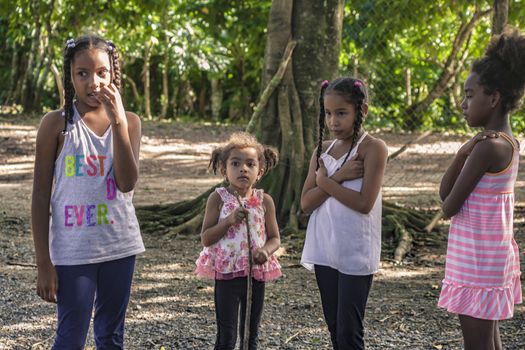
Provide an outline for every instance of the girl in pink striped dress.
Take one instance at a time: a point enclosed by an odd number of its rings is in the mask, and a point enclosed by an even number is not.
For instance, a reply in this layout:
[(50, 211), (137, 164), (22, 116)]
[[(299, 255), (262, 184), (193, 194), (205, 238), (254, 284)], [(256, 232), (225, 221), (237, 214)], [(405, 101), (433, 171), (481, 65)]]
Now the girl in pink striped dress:
[(523, 95), (525, 84), (525, 37), (515, 29), (507, 28), (502, 35), (493, 38), (483, 57), (474, 63), (470, 74), (464, 84), (465, 98), (461, 106), (468, 125), (485, 129), (461, 147), (442, 179), (440, 190), (445, 216), (451, 217), (444, 279), (438, 305), (452, 313), (458, 314), (464, 340), (465, 349), (502, 349), (498, 321), (513, 317), (514, 305), (522, 302), (519, 253), (513, 230), (514, 187), (516, 180), (519, 161), (519, 144), (513, 136), (508, 115), (517, 107)]

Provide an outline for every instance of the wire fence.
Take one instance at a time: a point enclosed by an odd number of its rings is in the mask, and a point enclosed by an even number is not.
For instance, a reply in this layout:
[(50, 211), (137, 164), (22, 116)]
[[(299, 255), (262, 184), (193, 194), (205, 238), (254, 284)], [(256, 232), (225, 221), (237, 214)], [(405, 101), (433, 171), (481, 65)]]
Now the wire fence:
[[(439, 1), (434, 2), (404, 1), (389, 2), (352, 1), (345, 21), (341, 62), (346, 74), (363, 78), (368, 86), (370, 97), (369, 115), (365, 123), (366, 129), (374, 131), (388, 144), (390, 157), (383, 188), (385, 197), (414, 207), (438, 208), (441, 202), (438, 196), (439, 183), (444, 172), (462, 143), (478, 131), (469, 129), (462, 115), (463, 83), (467, 76), (473, 59), (481, 56), (491, 37), (491, 3), (480, 1), (464, 4)], [(512, 120), (514, 131), (519, 135), (524, 132), (525, 108), (513, 113)], [(524, 176), (519, 176), (516, 188), (518, 202), (525, 199)]]

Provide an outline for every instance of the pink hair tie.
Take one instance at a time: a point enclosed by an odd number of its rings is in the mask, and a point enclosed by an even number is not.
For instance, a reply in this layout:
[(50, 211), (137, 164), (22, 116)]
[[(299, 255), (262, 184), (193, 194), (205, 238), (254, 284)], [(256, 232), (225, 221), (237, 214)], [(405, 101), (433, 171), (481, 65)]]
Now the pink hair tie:
[(328, 80), (324, 80), (321, 85), (323, 88), (327, 87), (329, 85), (329, 81)]
[(361, 81), (357, 80), (356, 80), (353, 85), (356, 87), (361, 87), (362, 85)]

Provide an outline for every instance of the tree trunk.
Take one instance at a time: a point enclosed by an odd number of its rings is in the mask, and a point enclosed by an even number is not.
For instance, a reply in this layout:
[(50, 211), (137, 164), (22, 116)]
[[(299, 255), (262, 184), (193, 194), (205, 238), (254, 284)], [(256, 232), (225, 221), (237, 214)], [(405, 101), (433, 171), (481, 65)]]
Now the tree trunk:
[(217, 122), (220, 118), (220, 114), (222, 106), (223, 98), (223, 92), (219, 78), (211, 78), (211, 105), (212, 119)]
[[(317, 131), (318, 99), (321, 81), (325, 79), (331, 79), (336, 76), (340, 49), (344, 0), (329, 0), (321, 2), (316, 0), (295, 0), (293, 1), (273, 1), (268, 24), (268, 36), (265, 53), (265, 62), (262, 74), (262, 92), (269, 84), (280, 67), (286, 47), (292, 39), (296, 41), (295, 50), (275, 91), (269, 97), (266, 106), (262, 108), (262, 117), (256, 119), (253, 130), (261, 142), (277, 147), (281, 153), (278, 167), (265, 177), (260, 184), (274, 199), (280, 225), (294, 229), (298, 227), (301, 187), (307, 172), (310, 157), (315, 147)], [(163, 219), (159, 213), (155, 214), (157, 208), (149, 207), (138, 211), (139, 216), (149, 222), (159, 222)], [(203, 207), (205, 202), (198, 201)], [(288, 50), (294, 50), (292, 44)]]
[(144, 89), (144, 101), (145, 117), (148, 119), (152, 119), (151, 109), (150, 90), (150, 63), (151, 51), (153, 44), (149, 39), (145, 46), (143, 68), (142, 74)]
[(60, 73), (58, 69), (54, 63), (51, 63), (51, 64), (50, 68), (54, 76), (60, 100), (60, 106), (63, 106), (65, 101), (64, 90), (63, 81)]
[(501, 33), (506, 25), (508, 20), (509, 2), (508, 0), (494, 0), (494, 6), (493, 4), (494, 12), (492, 22), (492, 35), (496, 35)]
[(310, 156), (314, 150), (317, 131), (318, 105), (318, 97), (321, 80), (336, 77), (340, 47), (343, 15), (343, 0), (331, 0), (322, 2), (314, 0), (297, 0), (295, 1), (273, 1), (270, 13), (262, 83), (265, 87), (277, 71), (283, 54), (290, 39), (296, 40), (297, 45), (281, 82), (276, 91), (271, 95), (259, 124), (257, 133), (261, 142), (278, 147), (280, 154), (280, 160), (277, 167), (260, 183), (274, 199), (280, 224), (295, 229), (298, 225), (297, 219), (300, 212), (300, 197), (302, 184), (307, 172)]
[(412, 104), (411, 87), (411, 72), (410, 68), (407, 67), (404, 72), (405, 72), (405, 96), (406, 94), (405, 101), (406, 105), (409, 106)]
[(470, 21), (461, 25), (452, 46), (451, 51), (445, 63), (442, 71), (438, 79), (431, 90), (426, 97), (410, 106), (405, 111), (406, 117), (404, 121), (404, 128), (408, 130), (416, 130), (422, 125), (422, 115), (429, 107), (432, 103), (442, 95), (448, 86), (456, 70), (459, 60), (458, 55), (464, 43), (469, 39), (472, 32), (476, 25), (482, 18), (490, 13), (492, 9), (482, 11), (477, 9)]
[[(169, 74), (170, 52), (170, 38), (168, 34), (168, 28), (169, 12), (165, 11), (163, 19), (164, 43), (164, 53), (162, 73), (162, 84), (161, 107), (161, 111), (160, 115), (162, 119), (165, 119), (167, 116), (169, 104)], [(168, 6), (167, 2), (164, 6)]]
[(29, 112), (33, 111), (34, 103), (33, 95), (34, 93), (34, 84), (35, 80), (34, 71), (37, 64), (36, 59), (37, 55), (40, 50), (41, 23), (40, 18), (40, 1), (32, 1), (31, 6), (33, 14), (33, 18), (35, 23), (35, 28), (31, 43), (26, 70), (23, 77), (21, 95), (21, 103), (24, 111)]
[(129, 76), (125, 74), (122, 74), (122, 76), (123, 80), (129, 84), (131, 89), (134, 100), (137, 106), (139, 111), (142, 112), (143, 110), (143, 105), (141, 96), (139, 94), (137, 86), (134, 80)]
[(41, 98), (45, 83), (53, 62), (54, 53), (53, 48), (50, 44), (51, 43), (52, 33), (51, 17), (53, 13), (54, 9), (54, 5), (55, 1), (51, 0), (50, 2), (45, 21), (45, 26), (47, 33), (46, 39), (43, 46), (47, 48), (47, 51), (43, 60), (44, 68), (43, 72), (40, 75), (36, 84), (35, 95), (35, 105), (40, 110), (41, 102)]
[[(310, 156), (315, 149), (319, 108), (318, 99), (321, 81), (325, 79), (332, 79), (337, 73), (343, 14), (343, 0), (295, 0), (291, 1), (273, 1), (270, 13), (260, 100), (254, 111), (247, 130), (256, 134), (260, 142), (280, 148), (280, 159), (278, 167), (265, 177), (259, 185), (273, 197), (280, 226), (293, 231), (298, 228), (300, 213), (299, 204), (302, 185), (307, 173)], [(206, 198), (219, 184), (192, 200), (164, 205), (155, 205), (136, 209), (144, 233), (156, 232), (174, 234), (182, 232), (195, 232), (201, 228)], [(407, 209), (383, 201), (383, 234), (393, 238), (400, 244), (395, 253), (396, 259), (401, 260), (411, 246), (413, 230), (422, 232), (432, 216)]]
[(16, 77), (18, 76), (18, 71), (20, 52), (17, 48), (17, 45), (11, 41), (10, 45), (11, 43), (12, 56), (10, 74), (9, 83), (9, 87), (6, 94), (4, 102), (5, 105), (9, 105), (13, 103), (17, 98), (16, 93), (17, 81)]
[(198, 112), (200, 116), (205, 116), (208, 103), (207, 98), (207, 92), (208, 80), (205, 73), (201, 73), (201, 81), (200, 88), (198, 96), (197, 105), (198, 103)]
[(169, 52), (167, 48), (164, 58), (164, 63), (162, 71), (162, 87), (163, 87), (162, 91), (161, 102), (161, 118), (164, 119), (166, 118), (169, 104)]

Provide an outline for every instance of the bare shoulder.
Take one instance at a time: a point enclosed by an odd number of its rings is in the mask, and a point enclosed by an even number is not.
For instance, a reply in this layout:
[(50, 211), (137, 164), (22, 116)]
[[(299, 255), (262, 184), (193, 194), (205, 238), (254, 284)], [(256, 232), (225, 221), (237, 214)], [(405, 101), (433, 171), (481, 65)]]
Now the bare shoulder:
[(263, 205), (266, 211), (271, 210), (275, 210), (275, 207), (273, 199), (269, 194), (265, 193), (263, 195)]
[(488, 138), (482, 141), (476, 143), (472, 151), (484, 156), (491, 157), (501, 157), (507, 155), (511, 156), (513, 148), (511, 144), (506, 139), (502, 137), (496, 138)]
[[(333, 141), (334, 140), (325, 140), (327, 141), (323, 141), (322, 146), (322, 152), (325, 152)], [(317, 154), (318, 147), (317, 145), (313, 151), (312, 155), (312, 159), (315, 158), (316, 158)]]
[(140, 126), (141, 124), (141, 120), (139, 116), (133, 112), (129, 111), (126, 111), (126, 115), (128, 122), (131, 127), (135, 126)]
[(327, 141), (323, 141), (322, 146), (322, 152), (325, 152), (328, 148), (334, 141), (335, 140), (325, 140)]
[(62, 110), (55, 110), (47, 113), (41, 118), (40, 127), (44, 127), (52, 129), (60, 129), (60, 131), (62, 131), (64, 126), (65, 121), (63, 116), (62, 115)]
[(215, 191), (212, 191), (208, 197), (208, 204), (215, 204), (220, 205), (218, 204), (222, 203), (222, 200), (219, 194)]
[(363, 141), (362, 145), (364, 153), (367, 154), (370, 152), (377, 155), (381, 157), (387, 157), (388, 155), (388, 149), (386, 144), (382, 139), (372, 136), (368, 134), (366, 138)]
[(50, 139), (48, 136), (53, 135), (57, 137), (60, 135), (64, 128), (65, 124), (65, 120), (62, 114), (62, 110), (57, 110), (46, 113), (41, 119), (39, 128), (38, 133), (46, 136), (46, 139)]

